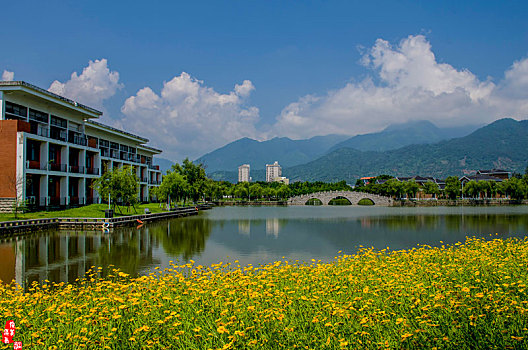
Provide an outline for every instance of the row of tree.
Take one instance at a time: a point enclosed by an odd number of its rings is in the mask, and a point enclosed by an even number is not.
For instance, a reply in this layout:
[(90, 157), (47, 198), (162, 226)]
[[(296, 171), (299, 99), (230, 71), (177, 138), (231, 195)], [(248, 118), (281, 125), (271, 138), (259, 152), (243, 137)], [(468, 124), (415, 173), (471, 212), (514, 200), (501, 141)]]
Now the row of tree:
[(416, 198), (418, 192), (422, 192), (436, 198), (444, 198), (455, 199), (463, 197), (468, 198), (492, 198), (498, 195), (513, 199), (520, 200), (528, 197), (528, 174), (521, 178), (515, 177), (499, 182), (491, 180), (470, 181), (462, 185), (458, 177), (452, 175), (446, 179), (444, 189), (440, 189), (437, 183), (430, 181), (420, 184), (413, 180), (407, 181), (401, 181), (391, 178), (379, 177), (379, 179), (387, 180), (382, 183), (376, 183), (376, 178), (371, 180), (371, 182), (363, 186), (357, 186), (354, 190), (398, 198)]
[[(191, 201), (195, 203), (201, 200), (219, 200), (224, 198), (248, 200), (284, 200), (293, 196), (323, 191), (347, 191), (353, 189), (343, 181), (333, 183), (317, 182), (296, 182), (290, 185), (274, 182), (258, 182), (252, 183), (246, 182), (235, 184), (223, 181), (217, 181), (207, 178), (203, 165), (194, 163), (186, 158), (181, 165), (177, 163), (163, 177), (160, 187), (150, 189), (151, 197), (166, 203)], [(416, 198), (418, 192), (423, 192), (437, 198), (446, 198), (455, 199), (460, 197), (475, 198), (487, 198), (499, 195), (518, 200), (526, 198), (528, 194), (528, 175), (521, 177), (513, 177), (502, 182), (488, 181), (470, 181), (462, 185), (458, 177), (452, 176), (446, 179), (444, 189), (440, 189), (438, 185), (431, 181), (421, 184), (412, 180), (403, 182), (386, 175), (381, 175), (365, 185), (361, 182), (356, 185), (355, 190), (397, 198)], [(109, 196), (114, 204), (121, 203), (134, 205), (138, 202), (139, 181), (133, 168), (129, 166), (107, 171), (99, 178), (94, 181), (94, 187), (105, 201)], [(378, 184), (376, 180), (386, 180)]]

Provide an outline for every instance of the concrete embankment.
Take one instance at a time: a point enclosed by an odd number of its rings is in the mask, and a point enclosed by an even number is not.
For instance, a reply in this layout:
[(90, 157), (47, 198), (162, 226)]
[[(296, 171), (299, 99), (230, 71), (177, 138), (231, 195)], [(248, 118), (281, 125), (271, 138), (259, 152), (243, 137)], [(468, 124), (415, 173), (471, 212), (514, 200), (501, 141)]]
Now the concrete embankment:
[(446, 199), (432, 200), (429, 199), (425, 200), (415, 200), (412, 199), (408, 200), (395, 200), (392, 206), (401, 207), (422, 207), (445, 206), (496, 206), (519, 205), (524, 205), (528, 204), (528, 200), (521, 200), (499, 199), (466, 199), (450, 200)]
[(288, 202), (284, 201), (216, 201), (218, 202), (213, 202), (215, 205), (220, 206), (286, 206)]
[(0, 222), (0, 237), (20, 235), (39, 230), (52, 229), (92, 230), (110, 229), (118, 227), (139, 225), (138, 224), (151, 222), (159, 220), (195, 215), (201, 210), (206, 210), (211, 209), (211, 205), (206, 204), (193, 207), (177, 208), (167, 212), (115, 217), (110, 219), (104, 218), (48, 218), (10, 221)]

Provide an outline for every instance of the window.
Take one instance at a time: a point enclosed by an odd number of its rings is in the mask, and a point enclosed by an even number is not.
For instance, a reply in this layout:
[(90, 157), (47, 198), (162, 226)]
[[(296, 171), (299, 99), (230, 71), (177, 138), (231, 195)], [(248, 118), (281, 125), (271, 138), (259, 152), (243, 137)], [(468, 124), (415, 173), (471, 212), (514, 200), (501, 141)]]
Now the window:
[(109, 148), (110, 144), (111, 143), (107, 140), (101, 139), (100, 138), (99, 143), (100, 148)]
[(30, 161), (39, 161), (40, 159), (40, 144), (37, 142), (32, 140), (28, 140), (27, 145), (28, 146), (27, 153), (27, 159)]
[(21, 117), (26, 120), (27, 114), (27, 107), (26, 107), (16, 104), (6, 101), (5, 106), (5, 110), (6, 114), (9, 114), (16, 117)]
[(48, 124), (48, 114), (36, 110), (30, 109), (29, 110), (29, 118), (36, 121)]
[(65, 128), (67, 127), (67, 122), (65, 119), (55, 116), (52, 115), (51, 118), (51, 124), (58, 127)]

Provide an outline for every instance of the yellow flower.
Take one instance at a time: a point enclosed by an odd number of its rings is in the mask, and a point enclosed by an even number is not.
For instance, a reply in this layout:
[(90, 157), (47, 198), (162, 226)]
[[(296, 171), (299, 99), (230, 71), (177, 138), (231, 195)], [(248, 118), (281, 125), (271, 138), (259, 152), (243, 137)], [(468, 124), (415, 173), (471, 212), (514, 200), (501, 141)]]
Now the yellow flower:
[(219, 334), (228, 333), (229, 333), (228, 329), (227, 329), (223, 326), (219, 326), (217, 329), (217, 331)]
[(411, 333), (406, 333), (402, 335), (401, 338), (402, 340), (406, 340), (408, 338), (413, 336), (413, 334)]

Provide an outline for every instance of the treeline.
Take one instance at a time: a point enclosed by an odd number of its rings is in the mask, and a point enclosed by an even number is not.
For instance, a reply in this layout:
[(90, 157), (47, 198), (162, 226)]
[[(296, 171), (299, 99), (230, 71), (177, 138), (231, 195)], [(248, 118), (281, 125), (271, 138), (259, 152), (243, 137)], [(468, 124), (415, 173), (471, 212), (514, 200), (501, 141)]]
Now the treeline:
[(225, 199), (252, 200), (284, 200), (292, 196), (322, 191), (351, 190), (352, 188), (343, 181), (334, 183), (316, 182), (298, 182), (288, 185), (276, 182), (271, 183), (260, 181), (252, 183), (246, 182), (235, 184), (224, 181), (215, 181), (206, 177), (205, 170), (201, 164), (195, 164), (186, 158), (181, 164), (175, 164), (164, 176), (160, 186), (151, 190), (151, 194), (159, 200), (164, 201), (177, 202), (181, 201), (185, 202), (189, 200), (196, 202), (200, 200), (212, 201)]
[[(430, 181), (420, 184), (413, 180), (407, 181), (401, 181), (386, 175), (382, 175), (373, 179), (372, 178), (370, 183), (365, 185), (358, 183), (354, 190), (398, 198), (415, 198), (420, 191), (435, 198), (455, 199), (463, 197), (480, 199), (485, 198), (494, 198), (498, 196), (519, 200), (527, 198), (528, 194), (528, 175), (512, 177), (512, 178), (498, 182), (492, 180), (486, 181), (482, 180), (478, 181), (471, 180), (463, 185), (458, 177), (454, 176), (448, 177), (445, 181), (445, 186), (442, 190), (437, 183)], [(387, 180), (382, 183), (376, 183), (377, 179), (382, 180)]]

